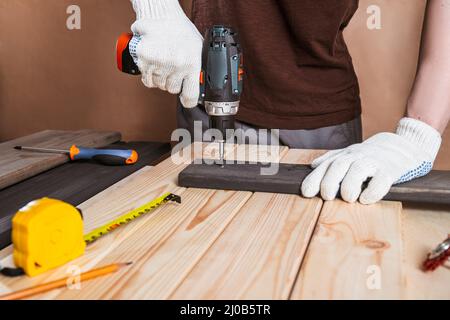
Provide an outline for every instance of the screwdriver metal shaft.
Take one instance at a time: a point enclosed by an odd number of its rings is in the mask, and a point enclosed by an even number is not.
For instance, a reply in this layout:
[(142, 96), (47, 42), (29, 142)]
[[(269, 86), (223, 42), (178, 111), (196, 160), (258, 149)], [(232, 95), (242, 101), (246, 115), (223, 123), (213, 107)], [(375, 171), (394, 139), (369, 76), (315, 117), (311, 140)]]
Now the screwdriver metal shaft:
[(37, 152), (48, 153), (55, 153), (64, 154), (68, 154), (70, 153), (69, 150), (52, 149), (48, 148), (39, 148), (31, 147), (15, 146), (14, 149), (21, 150)]
[(224, 156), (224, 146), (225, 142), (222, 140), (220, 140), (219, 143), (219, 155), (220, 163), (223, 164)]

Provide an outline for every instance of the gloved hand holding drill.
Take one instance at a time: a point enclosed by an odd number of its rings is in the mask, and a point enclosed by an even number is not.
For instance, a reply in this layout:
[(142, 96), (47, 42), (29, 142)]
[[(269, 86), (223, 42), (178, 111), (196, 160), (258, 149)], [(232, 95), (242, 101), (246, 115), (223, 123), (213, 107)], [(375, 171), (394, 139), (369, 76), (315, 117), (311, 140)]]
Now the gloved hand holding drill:
[(140, 41), (136, 48), (137, 64), (141, 72), (144, 85), (150, 88), (159, 88), (174, 94), (180, 93), (180, 100), (184, 107), (191, 108), (197, 105), (199, 97), (199, 77), (201, 69), (201, 58), (203, 38), (191, 21), (185, 15), (177, 0), (131, 0), (138, 19), (132, 26), (133, 33), (140, 36)]

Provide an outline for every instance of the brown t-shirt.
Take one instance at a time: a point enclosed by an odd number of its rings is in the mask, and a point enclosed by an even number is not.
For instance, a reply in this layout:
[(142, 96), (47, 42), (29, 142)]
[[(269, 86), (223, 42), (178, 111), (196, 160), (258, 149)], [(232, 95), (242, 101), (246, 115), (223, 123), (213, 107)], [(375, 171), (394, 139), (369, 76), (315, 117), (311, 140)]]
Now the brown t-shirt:
[(353, 119), (361, 113), (358, 82), (346, 44), (342, 33), (357, 9), (359, 0), (193, 0), (192, 19), (202, 34), (214, 24), (223, 24), (233, 27), (238, 31), (243, 50), (245, 71), (244, 90), (237, 119), (259, 127), (287, 129), (310, 129), (340, 124)]

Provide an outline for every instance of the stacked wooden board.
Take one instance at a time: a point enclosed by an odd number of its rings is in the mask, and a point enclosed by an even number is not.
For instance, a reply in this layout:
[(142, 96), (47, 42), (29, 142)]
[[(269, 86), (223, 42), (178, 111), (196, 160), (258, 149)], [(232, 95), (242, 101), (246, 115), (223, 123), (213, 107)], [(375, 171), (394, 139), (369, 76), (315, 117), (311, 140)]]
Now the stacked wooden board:
[(69, 131), (53, 130), (46, 130), (21, 138), (15, 139), (0, 144), (0, 190), (13, 184), (69, 161), (68, 157), (63, 154), (58, 154), (40, 153), (18, 150), (13, 149), (16, 146), (22, 146), (61, 149), (68, 150), (74, 144), (86, 147), (102, 147), (121, 140), (121, 134), (117, 132), (100, 131), (92, 130)]
[[(427, 252), (445, 238), (450, 227), (450, 208), (429, 209), (425, 207), (403, 209), (400, 202), (383, 202), (370, 206), (345, 203), (341, 201), (325, 202), (319, 199), (306, 199), (293, 195), (184, 188), (177, 187), (177, 176), (190, 162), (177, 164), (168, 159), (154, 167), (144, 168), (80, 205), (85, 217), (85, 229), (88, 231), (169, 191), (182, 196), (182, 204), (170, 203), (101, 239), (89, 247), (85, 255), (67, 265), (34, 278), (0, 279), (0, 292), (8, 292), (65, 276), (69, 267), (78, 266), (82, 271), (115, 262), (134, 261), (133, 265), (115, 274), (81, 284), (81, 290), (56, 290), (34, 298), (57, 299), (175, 299), (207, 298), (244, 299), (251, 298), (278, 299), (333, 298), (337, 299), (420, 298), (450, 298), (450, 272), (443, 267), (432, 274), (425, 274), (420, 269), (420, 265)], [(275, 153), (255, 151), (248, 156), (293, 163), (308, 163), (321, 152), (282, 148)], [(200, 152), (191, 150), (185, 152), (210, 157), (218, 152), (216, 144), (200, 147)], [(10, 247), (0, 252), (1, 263), (7, 265), (12, 263)], [(226, 149), (227, 158), (233, 158), (236, 150), (246, 146)]]

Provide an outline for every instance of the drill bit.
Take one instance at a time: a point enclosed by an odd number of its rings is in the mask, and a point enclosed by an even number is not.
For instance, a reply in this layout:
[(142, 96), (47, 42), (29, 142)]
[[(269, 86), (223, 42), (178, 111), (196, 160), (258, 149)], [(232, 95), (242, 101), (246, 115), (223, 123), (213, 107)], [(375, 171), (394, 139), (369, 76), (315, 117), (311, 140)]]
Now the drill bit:
[(224, 158), (224, 154), (225, 142), (222, 140), (220, 140), (219, 143), (219, 157), (220, 163), (223, 167)]

